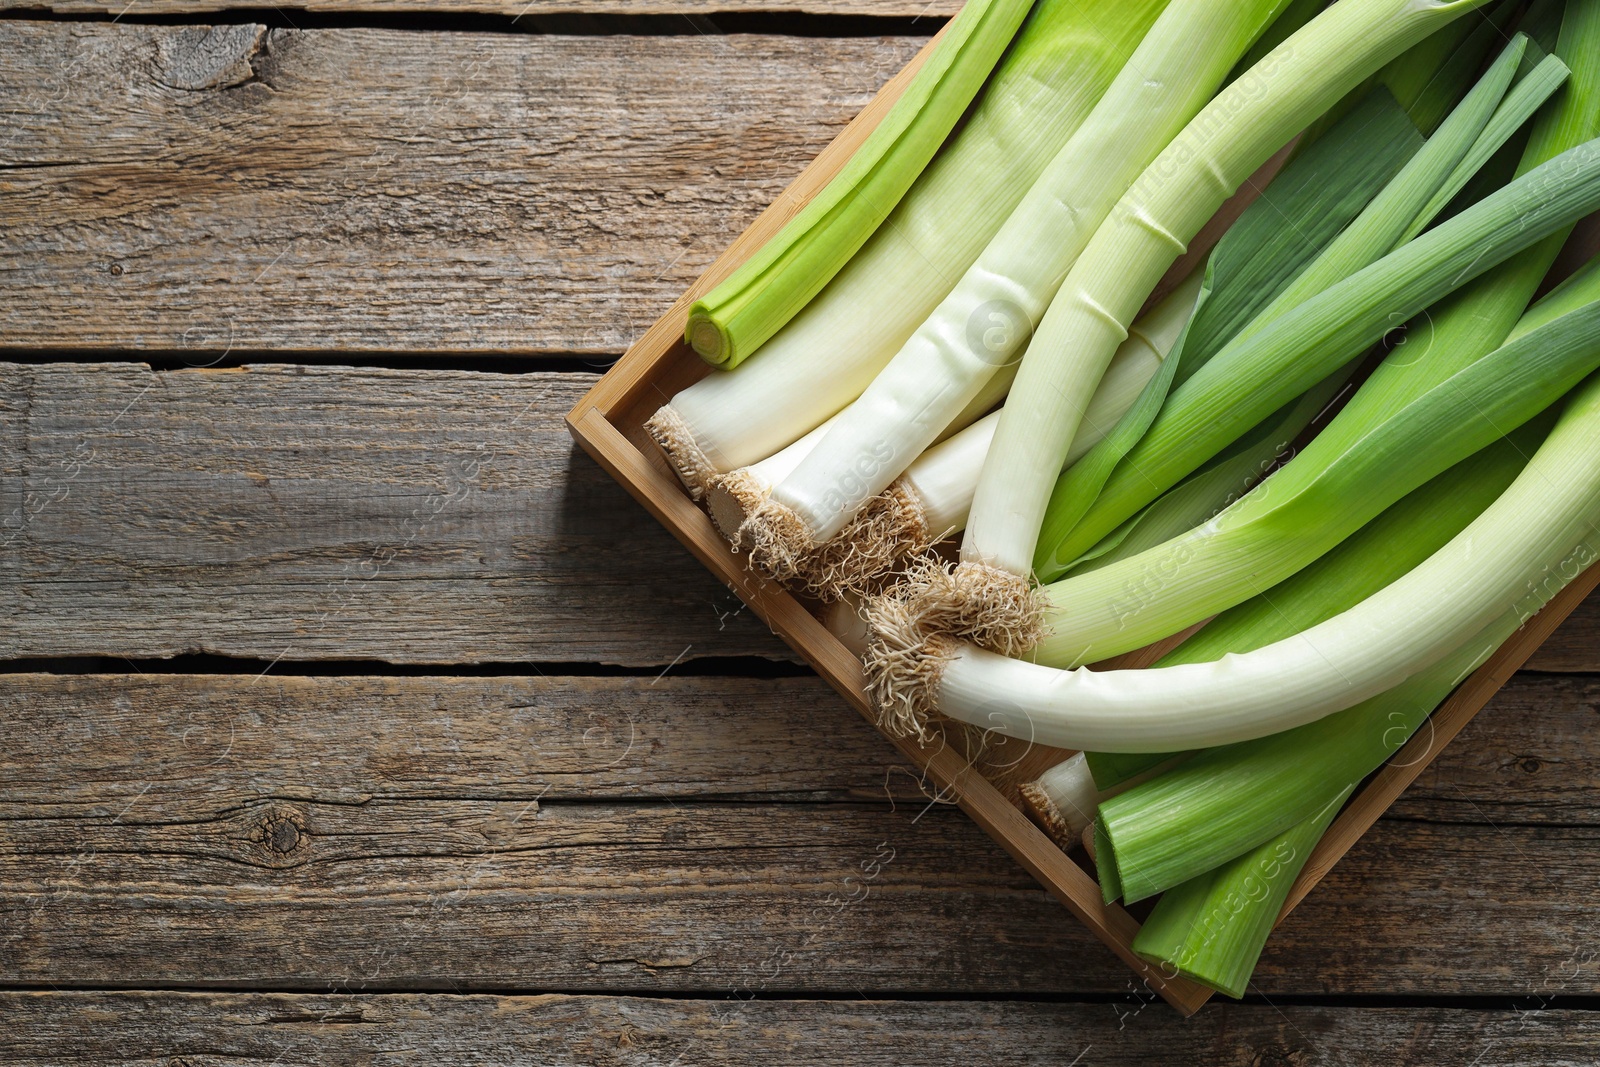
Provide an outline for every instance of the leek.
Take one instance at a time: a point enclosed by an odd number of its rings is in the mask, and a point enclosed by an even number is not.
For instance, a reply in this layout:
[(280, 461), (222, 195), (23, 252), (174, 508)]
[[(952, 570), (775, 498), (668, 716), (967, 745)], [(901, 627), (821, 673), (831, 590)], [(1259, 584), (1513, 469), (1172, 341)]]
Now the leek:
[[(1544, 410), (1600, 364), (1600, 274), (1595, 272), (1587, 283), (1551, 295), (1567, 311), (1460, 370), (1403, 407), (1374, 420), (1352, 402), (1295, 459), (1210, 522), (1147, 551), (1046, 587), (1048, 636), (1035, 648), (1036, 661), (1061, 668), (1107, 658), (1163, 638), (1244, 600), (1305, 566), (1415, 487)], [(1180, 582), (1155, 577), (1181, 573)]]
[(929, 710), (1012, 737), (1075, 750), (1165, 751), (1230, 743), (1300, 726), (1379, 694), (1438, 662), (1525, 594), (1525, 586), (1552, 572), (1569, 578), (1595, 558), (1588, 541), (1600, 519), (1600, 450), (1592, 445), (1600, 431), (1600, 378), (1591, 378), (1574, 394), (1548, 438), (1505, 493), (1458, 536), (1409, 573), (1360, 604), (1291, 638), (1214, 662), (1109, 672), (1065, 671), (1006, 658), (936, 634), (902, 650), (894, 645), (920, 633), (878, 634), (869, 656), (874, 694), (885, 726), (907, 734), (921, 733)]
[[(1158, 661), (1157, 666), (1207, 662), (1231, 653), (1247, 652), (1296, 634), (1352, 607), (1412, 569), (1454, 537), (1505, 490), (1549, 427), (1531, 424), (1461, 462), (1402, 499), (1318, 561), (1260, 595), (1223, 613)], [(1163, 753), (1090, 753), (1085, 758), (1100, 789), (1110, 789), (1170, 757)]]
[(1587, 142), (1532, 170), (1476, 204), (1282, 316), (1261, 331), (1229, 346), (1174, 393), (1146, 437), (1131, 451), (1086, 516), (1055, 551), (1058, 561), (1074, 558), (1158, 492), (1172, 484), (1262, 416), (1380, 338), (1390, 328), (1508, 257), (1600, 206), (1600, 144)]
[[(1292, 573), (1414, 486), (1547, 405), (1592, 367), (1580, 361), (1518, 398), (1516, 387), (1495, 381), (1493, 365), (1508, 365), (1532, 345), (1553, 356), (1560, 345), (1547, 330), (1539, 340), (1526, 334), (1600, 297), (1600, 274), (1586, 272), (1543, 301), (1538, 313), (1513, 331), (1512, 325), (1566, 237), (1559, 231), (1476, 280), (1440, 307), (1431, 338), (1414, 336), (1389, 356), (1336, 420), (1285, 470), (1213, 523), (1111, 569), (1049, 587), (1046, 599), (1071, 611), (1051, 610), (1046, 618), (1055, 632), (1038, 651), (1039, 661), (1062, 667), (1119, 653), (1193, 623)], [(1576, 91), (1540, 120), (1524, 156), (1524, 171), (1595, 131), (1600, 114), (1587, 90), (1600, 73), (1600, 6), (1580, 5), (1589, 11), (1567, 20), (1560, 47), (1577, 65)], [(1126, 593), (1152, 570), (1182, 558), (1186, 581), (1130, 600)], [(1458, 391), (1434, 411), (1450, 428), (1431, 435), (1416, 399), (1448, 379)], [(1514, 106), (1515, 90), (1496, 115), (1513, 106), (1525, 115), (1528, 101)], [(1583, 358), (1587, 342), (1576, 336), (1570, 353)], [(1529, 83), (1555, 59), (1550, 56), (1523, 81)], [(1512, 331), (1506, 349), (1483, 357)], [(1228, 563), (1229, 544), (1248, 549)]]
[[(1519, 35), (1410, 163), (1324, 252), (1228, 344), (1221, 367), (1201, 381), (1218, 381), (1251, 340), (1290, 311), (1393, 250), (1440, 189), (1448, 184), (1503, 109), (1506, 92), (1528, 40)], [(1179, 382), (1179, 390), (1138, 445), (1113, 458), (1122, 462), (1119, 469), (1082, 464), (1063, 475), (1055, 484), (1038, 540), (1034, 568), (1041, 581), (1051, 581), (1063, 574), (1085, 551), (1171, 483), (1151, 471), (1151, 457), (1192, 449), (1189, 460), (1203, 460), (1212, 443), (1200, 446), (1166, 431), (1201, 386), (1182, 389), (1192, 375)], [(1229, 377), (1240, 389), (1248, 391), (1250, 377)], [(1347, 359), (1366, 346), (1357, 341)], [(1510, 110), (1524, 112), (1521, 100)]]
[[(983, 461), (999, 417), (996, 411), (973, 423), (968, 416), (989, 407), (1007, 391), (1017, 368), (1014, 364), (993, 376), (952, 425), (959, 430), (921, 455), (890, 487), (864, 507), (839, 534), (811, 550), (795, 570), (793, 585), (828, 602), (846, 594), (864, 594), (899, 564), (964, 526)], [(1200, 282), (1198, 271), (1133, 326), (1096, 392), (1069, 454), (1075, 458), (1093, 448), (1141, 394), (1187, 323)], [(736, 513), (743, 518), (753, 513), (776, 483), (799, 463), (826, 431), (817, 431), (770, 460), (719, 479), (707, 502), (724, 531)]]
[(1343, 711), (1281, 733), (1196, 754), (1172, 770), (1130, 788), (1101, 805), (1099, 822), (1125, 871), (1121, 890), (1130, 903), (1155, 894), (1256, 847), (1315, 811), (1330, 798), (1352, 787), (1397, 751), (1445, 697), (1593, 559), (1592, 539), (1554, 571), (1529, 573), (1520, 598), (1438, 662), (1396, 686)]
[(1296, 438), (1348, 388), (1347, 379), (1356, 368), (1351, 364), (1269, 418), (1196, 473), (1166, 493), (1079, 558), (1070, 574), (1086, 573), (1150, 549), (1207, 522), (1245, 495), (1283, 460), (1290, 456)]
[[(1572, 572), (1535, 583), (1529, 596), (1442, 662), (1361, 705), (1288, 733), (1201, 754), (1201, 774), (1186, 776), (1183, 789), (1142, 794), (1120, 810), (1112, 811), (1100, 830), (1114, 857), (1120, 848), (1141, 877), (1132, 890), (1119, 880), (1118, 892), (1143, 894), (1149, 885), (1169, 885), (1182, 875), (1174, 870), (1143, 884), (1151, 863), (1163, 858), (1117, 841), (1116, 830), (1134, 826), (1178, 837), (1181, 849), (1168, 853), (1193, 870), (1217, 855), (1238, 851), (1220, 866), (1167, 888), (1134, 942), (1135, 951), (1191, 979), (1233, 996), (1241, 995), (1293, 881), (1331, 817), (1359, 781), (1400, 748), (1457, 683), (1475, 669), (1561, 587)], [(1288, 866), (1278, 892), (1248, 893), (1247, 870), (1271, 871), (1269, 856)], [(1289, 824), (1285, 812), (1317, 812), (1273, 837), (1269, 827)], [(1319, 796), (1332, 797), (1319, 812), (1315, 806)], [(1253, 849), (1243, 840), (1262, 840)]]
[(676, 394), (650, 421), (649, 429), (697, 500), (713, 476), (762, 460), (802, 436), (854, 399), (950, 289), (1119, 72), (1167, 0), (1041, 0), (970, 113), (885, 221), (821, 293), (735, 373), (710, 375)]
[[(1068, 527), (1080, 514), (1070, 504), (1091, 501), (1119, 462), (1150, 427), (1173, 384), (1181, 384), (1247, 323), (1265, 318), (1264, 306), (1282, 309), (1304, 298), (1285, 301), (1335, 256), (1323, 247), (1331, 240), (1340, 247), (1372, 212), (1369, 201), (1403, 183), (1393, 179), (1397, 171), (1412, 172), (1420, 161), (1411, 157), (1424, 145), (1410, 121), (1385, 90), (1376, 90), (1286, 167), (1272, 185), (1270, 194), (1255, 202), (1219, 242), (1209, 262), (1194, 321), (1161, 372), (1123, 421), (1087, 456), (1071, 465), (1055, 484), (1040, 542), (1054, 544), (1056, 527)], [(1034, 564), (1040, 580), (1053, 580), (1064, 568), (1042, 569)], [(1312, 293), (1326, 285), (1313, 282)]]
[(1170, 969), (1173, 973), (1236, 998), (1242, 997), (1267, 939), (1298, 876), (1351, 790), (1347, 789), (1314, 814), (1275, 839), (1214, 870), (1166, 891), (1140, 929), (1131, 946), (1138, 955)]
[[(1133, 325), (1096, 390), (1067, 455), (1068, 464), (1078, 460), (1091, 445), (1098, 456), (1134, 421), (1142, 430), (1158, 405), (1174, 370), (1169, 352), (1181, 351), (1185, 368), (1207, 357), (1235, 329), (1287, 282), (1406, 162), (1422, 143), (1407, 118), (1384, 92), (1379, 92), (1283, 169), (1216, 246), (1203, 272), (1196, 272)], [(998, 415), (988, 417), (953, 441), (931, 448), (798, 569), (799, 587), (827, 599), (846, 591), (860, 591), (901, 559), (963, 528)], [(741, 499), (746, 503), (762, 499), (752, 483), (740, 477)], [(1199, 289), (1201, 302), (1192, 323), (1184, 330)], [(1001, 370), (985, 389), (1016, 368), (1013, 364)]]
[[(1128, 457), (1126, 468), (1114, 474), (1074, 528), (1072, 519), (1083, 507), (1062, 502), (1042, 536), (1038, 561), (1042, 573), (1054, 578), (1079, 553), (1140, 506), (1175, 472), (1206, 453), (1225, 432), (1205, 439), (1188, 434), (1180, 423), (1199, 414), (1186, 404), (1200, 401), (1197, 391), (1175, 397), (1152, 431)], [(1549, 237), (1517, 258), (1461, 289), (1452, 297), (1453, 309), (1439, 321), (1452, 320), (1440, 335), (1444, 343), (1435, 347), (1471, 360), (1499, 341), (1490, 322), (1513, 323), (1564, 239), (1570, 224), (1556, 225)], [(1517, 172), (1525, 180), (1529, 171), (1593, 137), (1600, 108), (1596, 102), (1600, 38), (1594, 6), (1580, 3), (1570, 8), (1557, 51), (1571, 62), (1574, 72), (1559, 103), (1539, 117)], [(1388, 386), (1370, 382), (1363, 402), (1380, 394)], [(1248, 383), (1258, 370), (1242, 367), (1240, 381)], [(1381, 383), (1399, 361), (1391, 360), (1378, 376)], [(1233, 355), (1244, 353), (1243, 338)], [(1200, 414), (1201, 422), (1220, 421)], [(1475, 338), (1463, 346), (1462, 337)], [(1227, 403), (1215, 396), (1212, 403)]]
[(1077, 753), (1047, 770), (1037, 780), (1019, 786), (1019, 794), (1027, 804), (1035, 820), (1064, 851), (1079, 845), (1083, 833), (1094, 821), (1096, 809), (1100, 803), (1149, 779), (1180, 758), (1155, 760), (1122, 777), (1112, 786), (1102, 789), (1085, 753)]
[(1020, 786), (1019, 792), (1041, 826), (1064, 851), (1075, 847), (1084, 831), (1094, 820), (1094, 812), (1102, 798), (1081, 752), (1049, 769), (1036, 781)]
[[(1064, 455), (1087, 400), (1142, 301), (1192, 237), (1245, 176), (1364, 77), (1440, 26), (1478, 5), (1481, 0), (1453, 2), (1341, 0), (1287, 40), (1209, 104), (1148, 168), (1085, 247), (1038, 328), (988, 455), (962, 550), (975, 602), (995, 603), (1000, 646), (1025, 643), (1029, 635), (1028, 580), (1041, 520)], [(1253, 424), (1279, 404), (1258, 412)]]
[(790, 476), (779, 483), (750, 524), (751, 564), (777, 578), (789, 578), (809, 550), (838, 533), (860, 508), (905, 470), (999, 367), (1015, 359), (1062, 278), (1099, 223), (1140, 172), (1214, 93), (1234, 62), (1274, 18), (1284, 0), (1177, 0), (1162, 13), (1109, 89), (956, 286)]
[[(837, 420), (836, 415), (798, 440), (763, 460), (714, 477), (709, 481), (705, 501), (714, 525), (737, 548), (740, 544), (739, 531), (745, 520), (766, 498), (773, 486), (789, 475), (817, 445)], [(1014, 377), (1015, 369), (1009, 368), (996, 375), (956, 417), (941, 436), (941, 441), (971, 426), (1003, 400)]]
[[(1231, 653), (1251, 651), (1305, 630), (1351, 608), (1412, 570), (1463, 530), (1503, 493), (1525, 466), (1526, 458), (1547, 434), (1551, 420), (1543, 418), (1474, 455), (1412, 493), (1311, 567), (1222, 615), (1159, 662), (1158, 666), (1211, 662)], [(1315, 796), (1347, 783), (1336, 774), (1325, 791), (1308, 780), (1306, 797), (1289, 814), (1197, 861), (1185, 874), (1206, 870), (1273, 836), (1315, 811)], [(1173, 756), (1159, 753), (1109, 755), (1096, 753), (1085, 757), (1096, 783), (1107, 790)], [(1210, 825), (1195, 822), (1195, 832), (1219, 840), (1248, 820), (1229, 816)], [(1324, 736), (1343, 712), (1299, 729), (1303, 736)], [(1265, 749), (1285, 745), (1292, 731), (1246, 744)], [(1161, 820), (1161, 813), (1118, 821), (1119, 828)], [(1194, 757), (1214, 765), (1221, 749), (1213, 749)], [(1248, 780), (1279, 781), (1263, 771)], [(1162, 786), (1142, 791), (1146, 798), (1156, 795)], [(1150, 857), (1142, 850), (1135, 850), (1141, 863)], [(1184, 847), (1201, 847), (1191, 838), (1182, 843)], [(1168, 815), (1187, 810), (1177, 804)], [(1178, 778), (1163, 776), (1169, 784)]]
[(891, 109), (839, 172), (788, 224), (715, 289), (691, 306), (684, 339), (710, 364), (734, 368), (781, 328), (839, 271), (901, 199), (961, 117), (1012, 40), (1032, 4), (1027, 0), (969, 0), (944, 32), (944, 36)]

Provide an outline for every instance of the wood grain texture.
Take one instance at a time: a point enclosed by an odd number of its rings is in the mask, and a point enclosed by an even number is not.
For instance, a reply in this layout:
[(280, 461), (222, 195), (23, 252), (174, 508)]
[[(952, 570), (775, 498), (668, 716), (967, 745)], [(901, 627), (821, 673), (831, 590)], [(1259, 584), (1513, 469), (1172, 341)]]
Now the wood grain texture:
[(154, 373), (138, 364), (0, 367), (0, 657), (95, 655), (154, 657), (200, 651), (265, 660), (378, 659), (394, 662), (583, 661), (659, 666), (709, 655), (787, 655), (787, 651), (573, 445), (558, 418), (593, 379), (583, 374), (489, 375), (291, 367)]
[(470, 1062), (623, 1065), (680, 1063), (837, 1065), (1006, 1063), (1026, 1067), (1058, 1067), (1075, 1062), (1103, 1067), (1147, 1067), (1151, 1064), (1203, 1064), (1209, 1067), (1360, 1067), (1401, 1063), (1413, 1067), (1527, 1067), (1588, 1067), (1600, 1025), (1591, 1012), (1561, 1010), (1464, 1012), (1437, 1008), (1348, 1008), (1219, 1004), (1190, 1021), (1139, 1003), (911, 1002), (707, 1001), (591, 996), (468, 996), (312, 994), (37, 992), (0, 995), (9, 1024), (0, 1035), (0, 1054), (15, 1067), (60, 1067), (168, 1064), (253, 1067), (272, 1062), (360, 1067), (399, 1060), (422, 1067)]
[(153, 349), (214, 358), (228, 351), (416, 351), (615, 354), (640, 333), (925, 41), (917, 37), (807, 38), (736, 34), (657, 37), (418, 33), (360, 29), (293, 31), (252, 26), (182, 27), (0, 21), (0, 95), (12, 101), (0, 142), (0, 267), (8, 281), (0, 322), (8, 346), (57, 350)]
[[(0, 818), (48, 811), (103, 816), (140, 789), (140, 808), (175, 821), (282, 796), (329, 804), (422, 800), (732, 799), (870, 801), (926, 799), (911, 765), (816, 678), (506, 676), (474, 677), (295, 676), (297, 675), (0, 675), (9, 736), (0, 753)], [(1600, 701), (1600, 677), (1523, 675), (1505, 688), (1392, 809), (1396, 818), (1482, 825), (1600, 825), (1594, 720)], [(994, 761), (1022, 762), (997, 744)]]
[[(568, 440), (557, 415), (594, 381), (589, 374), (488, 374), (259, 365), (246, 370), (153, 372), (140, 365), (5, 364), (0, 376), (0, 657), (119, 655), (144, 658), (205, 651), (272, 662), (368, 658), (400, 663), (579, 661), (665, 666), (681, 658), (753, 654), (783, 658), (790, 654)], [(1557, 636), (1564, 651), (1541, 667), (1600, 668), (1600, 615), (1591, 609), (1576, 615)]]
[(1600, 671), (1600, 597), (1592, 597), (1577, 609), (1538, 650), (1526, 665), (1529, 670), (1560, 671)]
[[(1129, 989), (1127, 970), (959, 811), (927, 803), (908, 767), (852, 712), (812, 679), (280, 678), (244, 676), (6, 676), (0, 684), (10, 738), (0, 763), (0, 952), (11, 980), (103, 986), (182, 985), (603, 991), (1105, 993)], [(1590, 718), (1600, 679), (1527, 676), (1480, 715), (1403, 804), (1377, 826), (1274, 936), (1257, 975), (1263, 993), (1476, 994), (1600, 994), (1600, 962), (1581, 957), (1597, 931), (1590, 900), (1600, 873), (1600, 823), (1592, 809)], [(1457, 754), (1520, 749), (1533, 708), (1566, 756), (1546, 773), (1493, 777)]]
[[(146, 986), (471, 990), (495, 989), (890, 995), (897, 991), (987, 994), (1119, 992), (1133, 981), (1122, 964), (959, 811), (828, 804), (693, 805), (426, 801), (340, 805), (266, 799), (206, 818), (166, 823), (134, 790), (121, 805), (89, 818), (42, 817), (8, 821), (0, 850), (0, 911), (9, 980), (105, 988)], [(1556, 984), (1563, 996), (1600, 994), (1600, 965), (1581, 956), (1596, 943), (1592, 890), (1600, 876), (1596, 829), (1462, 827), (1386, 821), (1380, 822), (1274, 935), (1255, 975), (1254, 990), (1270, 995), (1515, 996)]]
[[(484, 801), (663, 798), (872, 799), (921, 796), (908, 764), (819, 680), (710, 677), (308, 677), (271, 674), (258, 678), (247, 675), (0, 675), (10, 739), (0, 750), (0, 817), (22, 817), (31, 812), (102, 813), (141, 789), (139, 808), (173, 820), (207, 816), (276, 795), (329, 804), (422, 800)], [(814, 741), (829, 738), (825, 758)]]

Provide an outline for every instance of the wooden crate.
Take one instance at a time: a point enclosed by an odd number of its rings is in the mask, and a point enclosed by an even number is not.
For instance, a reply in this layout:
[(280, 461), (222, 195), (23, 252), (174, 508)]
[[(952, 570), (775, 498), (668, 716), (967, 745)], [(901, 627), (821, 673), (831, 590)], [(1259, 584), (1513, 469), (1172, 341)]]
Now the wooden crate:
[[(597, 461), (858, 710), (875, 724), (860, 661), (802, 602), (781, 587), (749, 571), (691, 499), (643, 428), (646, 418), (681, 389), (711, 371), (682, 341), (688, 308), (767, 241), (831, 179), (894, 102), (936, 42), (936, 37), (881, 92), (631, 348), (566, 417), (572, 435)], [(1211, 992), (1194, 982), (1168, 976), (1131, 951), (1139, 922), (1120, 905), (1104, 905), (1088, 860), (1065, 852), (1027, 817), (1014, 788), (1068, 754), (1048, 748), (974, 767), (953, 743), (922, 748), (915, 741), (884, 735), (926, 773), (948, 799), (954, 801), (1142, 978), (1150, 988), (1187, 1016), (1201, 1008)], [(1598, 583), (1600, 567), (1592, 567), (1557, 596), (1434, 711), (1428, 724), (1356, 792), (1320, 842), (1290, 892), (1279, 923)], [(1169, 276), (1181, 278), (1243, 207), (1242, 200), (1227, 204)], [(1144, 666), (1155, 656), (1136, 652), (1118, 659), (1117, 666)]]

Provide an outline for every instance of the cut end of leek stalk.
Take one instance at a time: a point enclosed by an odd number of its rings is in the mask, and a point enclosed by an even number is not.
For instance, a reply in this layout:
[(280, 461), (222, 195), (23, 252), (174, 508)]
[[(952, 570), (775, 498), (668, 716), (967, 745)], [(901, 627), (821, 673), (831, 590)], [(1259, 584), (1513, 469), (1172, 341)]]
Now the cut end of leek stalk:
[(1083, 753), (1078, 753), (1047, 770), (1038, 780), (1019, 786), (1019, 793), (1034, 819), (1063, 851), (1070, 851), (1080, 843), (1083, 832), (1093, 821), (1101, 796)]
[(733, 339), (715, 320), (701, 303), (696, 303), (691, 309), (686, 330), (686, 339), (702, 359), (716, 367), (736, 363)]
[[(924, 504), (905, 480), (898, 480), (869, 503), (837, 536), (803, 551), (784, 546), (776, 548), (764, 522), (743, 533), (767, 500), (771, 487), (749, 466), (715, 478), (705, 496), (706, 507), (718, 532), (737, 547), (750, 543), (754, 565), (775, 578), (780, 570), (790, 587), (829, 604), (847, 596), (866, 596), (876, 592), (908, 560), (924, 552), (939, 540), (943, 532), (930, 529)], [(782, 528), (782, 512), (776, 527)]]
[(645, 429), (664, 454), (673, 470), (694, 501), (703, 500), (709, 486), (719, 473), (695, 439), (694, 432), (669, 402), (658, 409), (645, 423)]
[(721, 535), (731, 544), (737, 542), (740, 530), (749, 515), (760, 507), (766, 498), (768, 487), (748, 466), (713, 478), (705, 494), (705, 504), (713, 524)]
[(1063, 852), (1069, 852), (1079, 844), (1083, 830), (1087, 824), (1077, 825), (1038, 782), (1031, 782), (1019, 786), (1019, 796), (1025, 804), (1030, 817)]

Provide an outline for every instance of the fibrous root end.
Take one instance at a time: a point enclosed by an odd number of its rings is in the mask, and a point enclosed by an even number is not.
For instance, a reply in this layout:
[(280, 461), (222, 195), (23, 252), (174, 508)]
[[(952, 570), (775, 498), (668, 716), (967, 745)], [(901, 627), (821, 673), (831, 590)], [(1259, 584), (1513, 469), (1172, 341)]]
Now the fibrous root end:
[(695, 439), (692, 428), (670, 404), (664, 404), (644, 424), (646, 431), (666, 456), (670, 465), (693, 499), (698, 502), (702, 500), (709, 486), (719, 473)]

